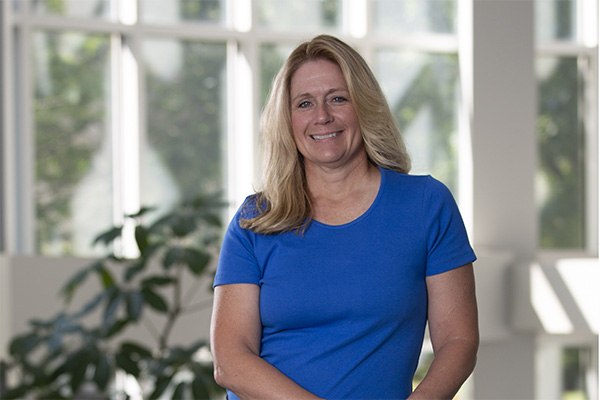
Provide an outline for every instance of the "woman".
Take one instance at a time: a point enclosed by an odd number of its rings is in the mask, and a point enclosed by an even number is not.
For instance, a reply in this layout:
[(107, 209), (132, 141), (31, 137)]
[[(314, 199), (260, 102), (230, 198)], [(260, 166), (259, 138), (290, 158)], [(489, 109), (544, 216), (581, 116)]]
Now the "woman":
[[(380, 87), (363, 58), (348, 45), (331, 36), (321, 35), (296, 47), (278, 74), (263, 114), (262, 124), (266, 161), (263, 190), (247, 199), (232, 221), (224, 238), (216, 279), (211, 338), (217, 383), (228, 389), (228, 398), (406, 398), (417, 399), (452, 398), (474, 368), (478, 343), (477, 314), (472, 263), (475, 259), (455, 202), (446, 187), (429, 176), (409, 176), (410, 161)], [(412, 392), (412, 384), (427, 322), (435, 356), (424, 381)]]

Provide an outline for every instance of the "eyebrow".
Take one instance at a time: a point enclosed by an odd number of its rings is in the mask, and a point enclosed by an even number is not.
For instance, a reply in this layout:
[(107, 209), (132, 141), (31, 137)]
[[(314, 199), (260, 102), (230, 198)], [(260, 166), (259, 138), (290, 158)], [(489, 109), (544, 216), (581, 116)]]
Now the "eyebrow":
[[(332, 93), (339, 92), (344, 92), (349, 93), (349, 89), (339, 88), (331, 88), (325, 93), (325, 97), (326, 96)], [(307, 92), (305, 92), (297, 95), (290, 99), (292, 103), (296, 101), (297, 99), (305, 97), (314, 97), (311, 93)]]

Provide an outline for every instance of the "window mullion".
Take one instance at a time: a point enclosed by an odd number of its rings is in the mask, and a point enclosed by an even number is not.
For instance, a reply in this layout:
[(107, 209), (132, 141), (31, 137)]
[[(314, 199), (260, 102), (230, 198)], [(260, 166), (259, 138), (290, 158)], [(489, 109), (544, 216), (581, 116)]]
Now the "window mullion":
[(138, 80), (138, 64), (135, 57), (135, 53), (124, 36), (119, 34), (114, 34), (111, 39), (111, 135), (113, 154), (113, 220), (116, 225), (124, 225), (123, 239), (120, 250), (124, 256), (137, 256), (137, 249), (134, 242), (133, 227), (130, 221), (125, 220), (124, 215), (136, 213), (140, 206), (140, 172), (139, 163), (140, 129), (140, 100)]
[(254, 151), (255, 145), (254, 136), (255, 116), (254, 101), (254, 83), (252, 66), (256, 59), (256, 51), (255, 46), (241, 46), (235, 40), (227, 43), (227, 154), (227, 189), (231, 207), (230, 212), (234, 211), (248, 194), (253, 191), (252, 184), (254, 180)]
[(21, 26), (16, 35), (16, 53), (15, 57), (19, 66), (19, 71), (15, 70), (15, 81), (19, 86), (17, 91), (21, 95), (17, 98), (16, 139), (16, 147), (21, 157), (16, 160), (18, 173), (16, 185), (17, 200), (15, 214), (19, 216), (19, 223), (15, 225), (17, 237), (14, 250), (19, 253), (29, 254), (34, 253), (36, 245), (35, 190), (36, 160), (35, 154), (34, 125), (35, 112), (33, 98), (34, 87), (33, 83), (32, 54), (31, 50), (32, 34), (30, 24), (26, 23)]
[(599, 248), (599, 229), (598, 225), (599, 217), (599, 191), (598, 172), (599, 164), (598, 159), (599, 155), (598, 120), (598, 61), (597, 56), (585, 57), (585, 65), (582, 65), (584, 78), (584, 91), (582, 101), (584, 105), (583, 119), (584, 123), (585, 137), (584, 142), (585, 178), (585, 214), (587, 223), (585, 224), (586, 246), (587, 252), (594, 256), (598, 256)]

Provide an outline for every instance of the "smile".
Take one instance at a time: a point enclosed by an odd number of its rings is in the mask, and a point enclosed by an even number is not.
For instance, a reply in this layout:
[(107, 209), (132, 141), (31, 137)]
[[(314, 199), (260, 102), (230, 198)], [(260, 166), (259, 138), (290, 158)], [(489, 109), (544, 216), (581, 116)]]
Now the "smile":
[(320, 135), (310, 135), (310, 137), (314, 140), (322, 140), (332, 138), (337, 136), (338, 134), (338, 132), (334, 132), (332, 133)]

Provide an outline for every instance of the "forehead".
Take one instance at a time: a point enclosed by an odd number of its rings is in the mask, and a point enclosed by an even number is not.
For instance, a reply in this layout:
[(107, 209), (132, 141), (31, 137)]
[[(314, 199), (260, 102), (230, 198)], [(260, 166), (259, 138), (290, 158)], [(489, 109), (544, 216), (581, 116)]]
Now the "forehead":
[(296, 94), (306, 91), (317, 90), (321, 89), (328, 90), (332, 88), (341, 89), (347, 89), (347, 84), (340, 68), (336, 63), (325, 59), (317, 59), (304, 62), (294, 73), (291, 78), (290, 86), (290, 90), (292, 97)]

